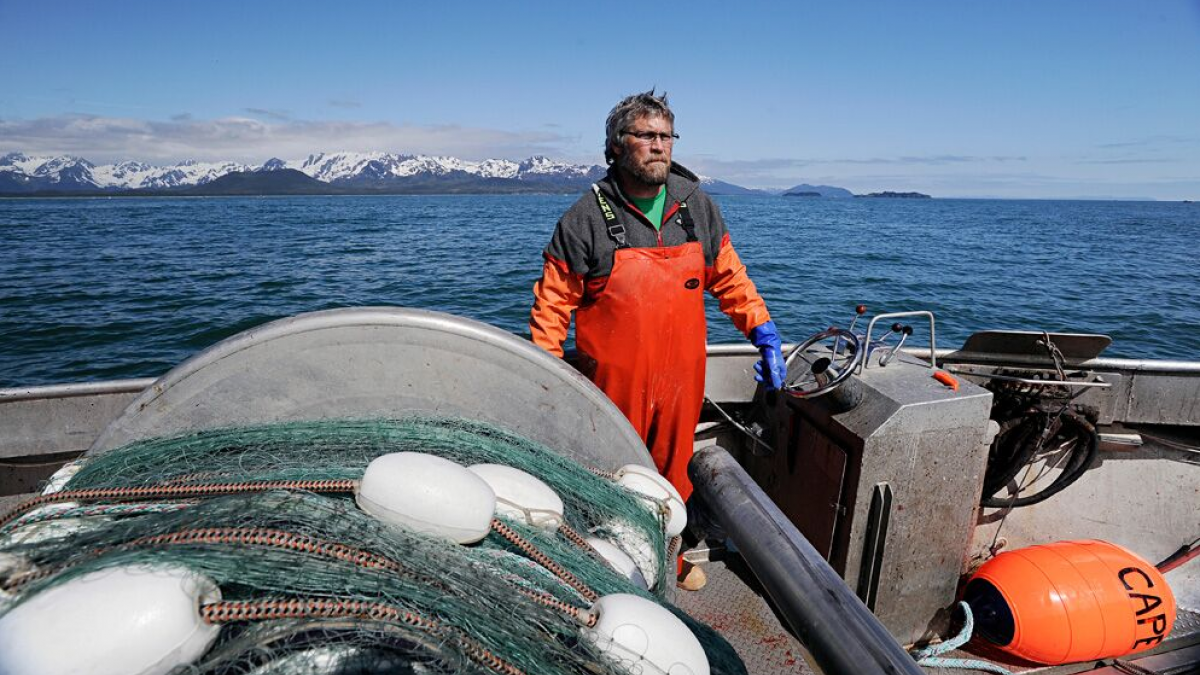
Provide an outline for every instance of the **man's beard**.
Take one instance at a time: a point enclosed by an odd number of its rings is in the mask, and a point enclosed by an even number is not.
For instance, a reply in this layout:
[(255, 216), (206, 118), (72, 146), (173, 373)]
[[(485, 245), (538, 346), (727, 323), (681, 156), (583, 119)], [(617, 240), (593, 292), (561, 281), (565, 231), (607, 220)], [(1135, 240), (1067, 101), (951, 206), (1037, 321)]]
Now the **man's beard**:
[(640, 165), (635, 162), (631, 153), (627, 152), (618, 158), (620, 168), (636, 181), (646, 185), (656, 186), (666, 184), (671, 164), (663, 158), (663, 162), (649, 162)]

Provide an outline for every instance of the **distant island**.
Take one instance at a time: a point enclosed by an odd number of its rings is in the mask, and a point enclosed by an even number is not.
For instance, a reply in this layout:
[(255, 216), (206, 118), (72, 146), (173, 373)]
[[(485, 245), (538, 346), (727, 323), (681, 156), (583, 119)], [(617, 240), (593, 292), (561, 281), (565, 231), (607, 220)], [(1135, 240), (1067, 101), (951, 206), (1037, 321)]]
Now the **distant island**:
[(857, 198), (876, 198), (899, 199), (931, 199), (931, 195), (915, 192), (901, 192), (885, 191), (860, 195), (856, 195)]
[(826, 185), (820, 185), (800, 184), (787, 189), (782, 192), (782, 195), (786, 197), (802, 197), (809, 198), (813, 197), (830, 198), (851, 198), (855, 196), (852, 192), (844, 188)]
[(838, 199), (843, 198), (877, 198), (900, 199), (932, 199), (931, 195), (915, 192), (906, 192), (884, 191), (857, 195), (844, 188), (825, 185), (816, 186), (805, 184), (801, 184), (788, 189), (782, 192), (782, 196), (786, 197)]

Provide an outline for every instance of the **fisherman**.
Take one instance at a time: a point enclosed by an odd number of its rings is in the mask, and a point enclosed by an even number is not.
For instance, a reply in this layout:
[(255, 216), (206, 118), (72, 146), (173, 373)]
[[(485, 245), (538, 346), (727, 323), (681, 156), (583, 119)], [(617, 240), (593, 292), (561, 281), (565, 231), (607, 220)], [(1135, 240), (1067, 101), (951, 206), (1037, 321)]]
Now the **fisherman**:
[(706, 331), (703, 290), (717, 297), (720, 308), (762, 353), (755, 378), (770, 390), (782, 387), (786, 373), (780, 338), (763, 301), (734, 248), (718, 207), (699, 187), (698, 177), (672, 160), (672, 150), (678, 137), (667, 98), (652, 91), (627, 96), (612, 109), (606, 121), (605, 156), (609, 172), (563, 215), (545, 251), (542, 277), (535, 285), (530, 327), (533, 342), (560, 358), (573, 312), (581, 369), (622, 410), (649, 449), (658, 469), (687, 500), (693, 490), (686, 470), (693, 453), (693, 436), (703, 402), (706, 353)]

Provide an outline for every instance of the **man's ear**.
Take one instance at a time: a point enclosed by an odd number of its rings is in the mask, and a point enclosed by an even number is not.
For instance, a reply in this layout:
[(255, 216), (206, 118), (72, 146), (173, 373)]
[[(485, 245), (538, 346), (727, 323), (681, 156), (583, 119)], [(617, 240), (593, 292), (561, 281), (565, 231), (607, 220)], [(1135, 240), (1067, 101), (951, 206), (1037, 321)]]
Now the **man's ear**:
[(623, 144), (619, 142), (610, 145), (610, 151), (614, 158), (620, 157), (623, 154), (624, 150)]

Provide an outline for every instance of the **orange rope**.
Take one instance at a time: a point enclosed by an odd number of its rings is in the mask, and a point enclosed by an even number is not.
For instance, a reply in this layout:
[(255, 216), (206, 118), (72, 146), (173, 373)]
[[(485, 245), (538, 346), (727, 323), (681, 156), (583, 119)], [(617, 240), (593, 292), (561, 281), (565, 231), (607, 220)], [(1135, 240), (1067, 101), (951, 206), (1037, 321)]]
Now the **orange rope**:
[(227, 477), (233, 475), (231, 472), (206, 471), (173, 477), (161, 482), (160, 485), (177, 485), (194, 483), (198, 481)]
[(41, 568), (14, 575), (5, 580), (2, 587), (5, 591), (12, 592), (27, 584), (56, 574), (62, 568), (56, 569)]
[(595, 592), (567, 570), (540, 551), (530, 542), (502, 522), (498, 519), (493, 519), (491, 525), (493, 530), (510, 542), (536, 562), (544, 567), (580, 593), (589, 602), (595, 602), (598, 596)]
[(206, 528), (179, 531), (171, 533), (145, 537), (130, 541), (123, 547), (193, 544), (220, 544), (253, 545), (283, 548), (303, 553), (336, 559), (363, 567), (399, 571), (403, 569), (401, 565), (392, 559), (361, 549), (300, 534), (279, 530), (263, 528)]
[(674, 537), (672, 537), (668, 545), (668, 551), (667, 560), (674, 558), (679, 554), (679, 550), (682, 544), (682, 538), (679, 534)]
[[(146, 537), (129, 542), (126, 547), (193, 544), (224, 544), (268, 546), (283, 548), (308, 554), (332, 558), (363, 567), (410, 574), (413, 573), (394, 560), (378, 554), (338, 543), (280, 530), (261, 528), (205, 528)], [(561, 612), (588, 626), (593, 626), (597, 618), (592, 613), (559, 600), (548, 594), (517, 587), (518, 591), (538, 603)], [(442, 587), (441, 583), (431, 580), (425, 580), (436, 587)]]
[(388, 604), (354, 600), (311, 598), (295, 598), (293, 599), (244, 601), (225, 601), (204, 605), (200, 609), (201, 618), (209, 624), (301, 618), (343, 618), (347, 617), (404, 624), (433, 633), (448, 633), (463, 645), (468, 656), (486, 667), (506, 675), (524, 675), (523, 671), (488, 650), (469, 637), (454, 629), (448, 629), (431, 620)]
[[(438, 588), (443, 588), (441, 583), (429, 577), (418, 575), (394, 560), (372, 552), (309, 536), (275, 529), (249, 527), (239, 528), (225, 527), (182, 530), (175, 532), (138, 538), (115, 547), (122, 549), (173, 545), (202, 544), (264, 546), (282, 548), (311, 555), (332, 558), (366, 568), (386, 570), (406, 574)], [(43, 568), (11, 579), (3, 586), (7, 590), (12, 590), (59, 572), (65, 567), (54, 569)], [(98, 549), (92, 555), (102, 555), (112, 549)]]
[(179, 498), (184, 497), (212, 497), (243, 493), (252, 493), (276, 490), (306, 491), (320, 493), (339, 493), (354, 492), (359, 482), (351, 479), (337, 480), (283, 481), (259, 481), (198, 485), (179, 485), (68, 490), (33, 498), (18, 505), (0, 518), (0, 529), (25, 513), (43, 505), (68, 501), (99, 501), (120, 502)]
[[(370, 569), (379, 569), (416, 576), (413, 572), (394, 560), (372, 552), (338, 543), (276, 529), (260, 528), (224, 528), (192, 529), (134, 539), (117, 548), (126, 548), (202, 544), (258, 546), (276, 547), (316, 556), (332, 558)], [(517, 587), (518, 591), (538, 603), (567, 615), (584, 625), (591, 626), (597, 621), (595, 615), (583, 608), (575, 607), (548, 594)], [(56, 574), (66, 567), (54, 569), (43, 568), (9, 579), (4, 588), (11, 591), (30, 583)], [(422, 579), (435, 587), (442, 587), (441, 583), (431, 579)], [(95, 551), (96, 556), (105, 553), (108, 549)]]
[(615, 480), (616, 474), (612, 472), (589, 466), (586, 466), (587, 470), (597, 476), (610, 480)]
[(557, 530), (568, 540), (584, 551), (594, 554), (596, 552), (591, 545), (587, 543), (583, 537), (566, 523), (564, 521)]
[(533, 590), (517, 586), (516, 590), (537, 603), (560, 612), (572, 618), (582, 625), (593, 628), (598, 620), (598, 615), (588, 609), (574, 606), (566, 602), (559, 600), (548, 593)]

